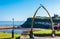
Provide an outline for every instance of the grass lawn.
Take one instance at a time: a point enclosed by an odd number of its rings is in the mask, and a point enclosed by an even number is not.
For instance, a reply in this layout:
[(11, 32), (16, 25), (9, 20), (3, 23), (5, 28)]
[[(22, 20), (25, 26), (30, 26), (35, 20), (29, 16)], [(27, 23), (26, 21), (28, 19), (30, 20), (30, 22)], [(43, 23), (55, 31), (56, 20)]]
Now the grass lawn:
[[(0, 39), (11, 39), (12, 35), (11, 33), (1, 32), (0, 33)], [(17, 39), (15, 38), (20, 36), (20, 34), (19, 34), (14, 34), (14, 39)]]
[(52, 30), (48, 29), (50, 30), (43, 30), (35, 31), (32, 33), (37, 34), (51, 34), (52, 32)]
[[(43, 30), (35, 31), (32, 33), (40, 35), (41, 33), (41, 35), (48, 34), (52, 34), (52, 30), (48, 29), (49, 30)], [(1, 32), (0, 33), (0, 39), (11, 39), (12, 35), (11, 33)], [(19, 34), (14, 34), (14, 39), (15, 39), (21, 35)], [(55, 33), (59, 35), (60, 33), (60, 29), (59, 31), (55, 30)]]
[[(50, 34), (51, 35), (52, 34), (52, 30), (50, 29), (46, 30), (43, 30), (35, 31), (32, 33), (37, 34), (42, 34), (40, 35), (46, 34)], [(60, 29), (59, 31), (55, 30), (55, 34), (58, 35), (60, 35)]]

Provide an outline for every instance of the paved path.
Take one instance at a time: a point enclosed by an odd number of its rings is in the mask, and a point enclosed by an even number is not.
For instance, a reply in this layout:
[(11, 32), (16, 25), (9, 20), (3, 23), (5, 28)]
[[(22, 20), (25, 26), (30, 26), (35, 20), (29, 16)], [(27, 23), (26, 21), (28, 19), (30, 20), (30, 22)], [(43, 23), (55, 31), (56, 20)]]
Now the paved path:
[(51, 37), (35, 37), (35, 39), (60, 39), (60, 37), (57, 36), (53, 38)]
[[(34, 39), (60, 39), (60, 36), (50, 37), (52, 36), (40, 37), (34, 36)], [(21, 39), (29, 39), (29, 38), (28, 34), (27, 36), (23, 36), (19, 38)]]

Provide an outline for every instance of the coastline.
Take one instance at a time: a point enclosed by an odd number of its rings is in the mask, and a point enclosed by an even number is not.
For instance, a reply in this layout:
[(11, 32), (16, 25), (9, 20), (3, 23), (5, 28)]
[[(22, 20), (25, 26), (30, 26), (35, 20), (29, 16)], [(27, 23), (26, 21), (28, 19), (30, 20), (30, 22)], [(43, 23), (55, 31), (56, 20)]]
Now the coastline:
[[(13, 29), (13, 26), (0, 26), (0, 30), (11, 29)], [(14, 26), (14, 28), (17, 28), (17, 26)]]

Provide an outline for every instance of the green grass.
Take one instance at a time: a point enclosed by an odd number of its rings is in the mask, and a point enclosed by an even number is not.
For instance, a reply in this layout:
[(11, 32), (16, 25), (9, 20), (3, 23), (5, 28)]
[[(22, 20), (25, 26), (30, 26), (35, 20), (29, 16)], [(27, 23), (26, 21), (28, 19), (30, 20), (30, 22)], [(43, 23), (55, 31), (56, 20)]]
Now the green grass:
[[(46, 30), (41, 30), (33, 32), (35, 34), (52, 34), (52, 30), (50, 29)], [(59, 31), (55, 30), (55, 32), (56, 34), (60, 34), (60, 29)]]
[[(0, 33), (0, 39), (11, 39), (12, 38), (12, 34), (11, 33), (1, 32)], [(48, 34), (52, 34), (52, 30), (50, 29), (46, 30), (41, 30), (32, 32), (35, 34), (39, 34), (37, 35), (42, 34), (40, 35)], [(15, 39), (21, 35), (19, 34), (14, 34), (14, 39)], [(59, 31), (55, 30), (55, 33), (59, 35), (60, 33), (60, 29)]]
[[(12, 34), (11, 33), (1, 32), (0, 33), (0, 39), (11, 39), (12, 38)], [(14, 39), (17, 39), (15, 38), (20, 36), (20, 34), (19, 34), (14, 34)]]
[(33, 32), (35, 34), (51, 34), (52, 32), (52, 30), (48, 29), (50, 30), (41, 30)]
[(56, 29), (55, 33), (58, 34), (60, 34), (60, 29), (58, 32)]
[[(52, 30), (50, 29), (46, 30), (42, 30), (36, 31), (33, 32), (35, 36), (51, 36), (52, 34)], [(55, 30), (55, 34), (56, 36), (60, 36), (60, 29), (59, 31)]]

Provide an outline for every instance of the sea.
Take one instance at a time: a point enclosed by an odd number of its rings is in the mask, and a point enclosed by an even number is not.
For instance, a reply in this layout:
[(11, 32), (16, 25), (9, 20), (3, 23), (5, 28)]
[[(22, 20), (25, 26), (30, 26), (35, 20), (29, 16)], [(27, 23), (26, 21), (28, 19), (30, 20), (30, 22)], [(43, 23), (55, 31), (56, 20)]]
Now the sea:
[[(13, 21), (0, 21), (0, 26), (12, 26), (13, 25)], [(17, 26), (18, 26), (24, 23), (26, 21), (14, 21), (14, 25)]]
[[(0, 26), (13, 26), (13, 21), (0, 21)], [(14, 21), (14, 25), (17, 26), (23, 25), (22, 24), (26, 21)], [(20, 34), (24, 31), (19, 29), (18, 29), (14, 29), (14, 33), (16, 33)], [(12, 29), (7, 29), (9, 30), (0, 30), (0, 32), (3, 32), (12, 33)]]

